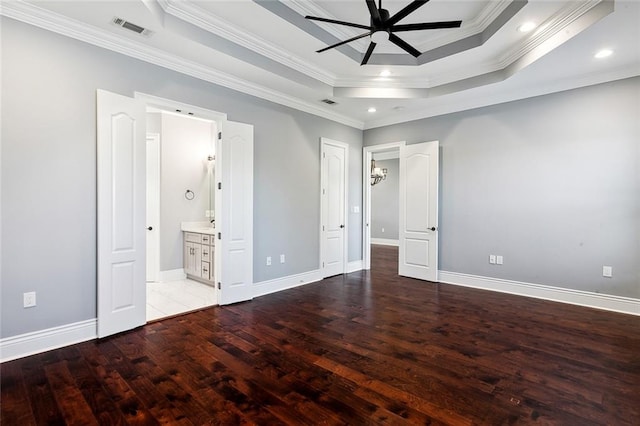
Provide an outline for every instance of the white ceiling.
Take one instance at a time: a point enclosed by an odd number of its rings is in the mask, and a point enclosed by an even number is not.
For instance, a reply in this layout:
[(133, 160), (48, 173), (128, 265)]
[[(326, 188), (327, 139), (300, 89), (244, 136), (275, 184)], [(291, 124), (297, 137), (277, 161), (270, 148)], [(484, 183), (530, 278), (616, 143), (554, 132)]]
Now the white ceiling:
[[(455, 29), (405, 32), (397, 34), (423, 53), (417, 60), (390, 42), (378, 45), (368, 65), (361, 66), (360, 61), (369, 44), (368, 37), (322, 53), (316, 50), (363, 33), (361, 29), (303, 19), (306, 14), (369, 25), (369, 13), (364, 0), (305, 1), (301, 0), (220, 0), (34, 1), (2, 1), (2, 14), (222, 85), (360, 128), (369, 128), (633, 76), (640, 75), (640, 0), (461, 0), (431, 0), (399, 23), (463, 20), (462, 27)], [(113, 24), (115, 16), (151, 30), (151, 35), (140, 35)], [(409, 4), (411, 0), (383, 0), (383, 5), (392, 15)], [(540, 25), (528, 34), (516, 29), (527, 20)], [(613, 55), (605, 59), (595, 59), (593, 54), (603, 48), (613, 49)], [(392, 74), (385, 78), (378, 76), (384, 68)], [(331, 106), (321, 103), (324, 98), (337, 102)], [(377, 108), (375, 113), (366, 112), (371, 107)]]

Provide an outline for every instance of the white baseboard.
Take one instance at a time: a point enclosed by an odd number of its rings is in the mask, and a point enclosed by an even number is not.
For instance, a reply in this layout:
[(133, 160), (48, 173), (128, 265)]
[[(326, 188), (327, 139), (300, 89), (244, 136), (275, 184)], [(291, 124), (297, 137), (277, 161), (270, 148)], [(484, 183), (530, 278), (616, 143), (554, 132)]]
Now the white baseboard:
[(313, 271), (279, 278), (260, 282), (253, 284), (253, 297), (257, 297), (288, 289), (315, 282), (320, 281), (323, 279), (320, 269)]
[(399, 246), (399, 240), (388, 239), (378, 238), (370, 238), (370, 243), (373, 244), (381, 245), (394, 246)]
[(186, 274), (183, 268), (179, 268), (179, 269), (160, 271), (158, 277), (159, 281), (162, 282), (177, 281), (186, 279)]
[(348, 262), (347, 269), (347, 273), (350, 273), (362, 270), (363, 268), (363, 262), (362, 260), (358, 260), (356, 261)]
[(500, 292), (571, 304), (640, 316), (640, 299), (630, 298), (556, 287), (480, 276), (444, 271), (439, 271), (439, 282)]
[(11, 337), (0, 339), (0, 362), (4, 362), (51, 350), (97, 338), (97, 319), (91, 319), (83, 321)]

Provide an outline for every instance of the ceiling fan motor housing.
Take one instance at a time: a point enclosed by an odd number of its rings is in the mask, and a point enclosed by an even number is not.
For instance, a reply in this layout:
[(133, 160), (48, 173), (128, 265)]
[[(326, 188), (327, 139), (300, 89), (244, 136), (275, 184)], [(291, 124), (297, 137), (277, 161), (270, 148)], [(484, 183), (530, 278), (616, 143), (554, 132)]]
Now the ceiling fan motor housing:
[(375, 17), (371, 17), (370, 22), (372, 23), (369, 25), (377, 30), (388, 30), (387, 26), (385, 25), (390, 16), (389, 11), (385, 9), (378, 9), (380, 16), (380, 21), (378, 22), (373, 18)]

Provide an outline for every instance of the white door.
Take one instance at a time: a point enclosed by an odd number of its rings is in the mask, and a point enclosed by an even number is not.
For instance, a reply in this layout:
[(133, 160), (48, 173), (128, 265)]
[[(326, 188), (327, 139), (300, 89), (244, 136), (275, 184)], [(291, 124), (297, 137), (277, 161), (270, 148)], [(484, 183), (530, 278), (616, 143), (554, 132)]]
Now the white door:
[(145, 323), (146, 303), (145, 275), (146, 271), (145, 245), (146, 241), (145, 188), (146, 139), (145, 108), (140, 101), (98, 89), (97, 94), (97, 249), (97, 273), (98, 281), (97, 326), (98, 337), (103, 337), (137, 327)]
[(346, 247), (346, 214), (345, 209), (347, 204), (346, 197), (346, 169), (347, 145), (342, 143), (322, 138), (321, 197), (321, 265), (323, 278), (345, 273), (347, 248)]
[(222, 128), (222, 139), (218, 145), (217, 158), (221, 165), (215, 169), (218, 185), (216, 201), (216, 222), (219, 227), (216, 241), (215, 256), (220, 256), (216, 265), (220, 265), (220, 271), (215, 271), (220, 288), (219, 303), (223, 305), (252, 299), (253, 269), (253, 125), (224, 121)]
[(437, 281), (438, 277), (437, 269), (438, 201), (438, 176), (439, 158), (438, 151), (439, 143), (437, 141), (400, 146), (400, 192), (399, 196), (400, 208), (399, 223), (400, 229), (399, 240), (399, 274), (405, 276), (424, 280)]
[(146, 282), (157, 282), (160, 268), (159, 262), (160, 252), (159, 248), (160, 202), (160, 134), (147, 134), (146, 139), (146, 221), (147, 228), (146, 239)]

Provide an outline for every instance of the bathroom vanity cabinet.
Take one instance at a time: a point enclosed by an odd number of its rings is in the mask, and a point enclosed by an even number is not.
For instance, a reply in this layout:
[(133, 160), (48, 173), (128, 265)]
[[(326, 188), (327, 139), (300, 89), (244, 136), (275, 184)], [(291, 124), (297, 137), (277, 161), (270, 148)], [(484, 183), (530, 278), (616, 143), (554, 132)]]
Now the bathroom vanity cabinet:
[(214, 262), (214, 236), (210, 234), (206, 234), (191, 232), (184, 232), (184, 246), (183, 250), (184, 256), (184, 270), (188, 278), (194, 279), (212, 285), (215, 277), (213, 268)]

